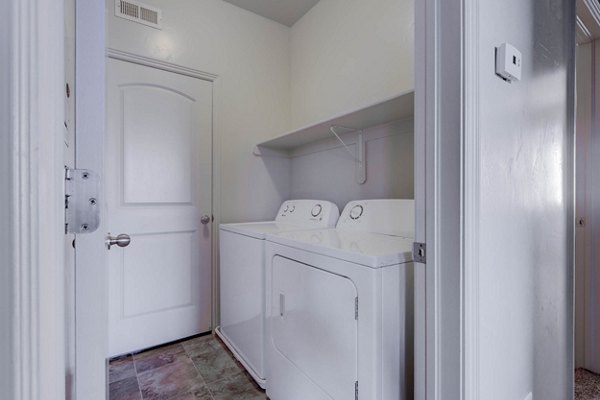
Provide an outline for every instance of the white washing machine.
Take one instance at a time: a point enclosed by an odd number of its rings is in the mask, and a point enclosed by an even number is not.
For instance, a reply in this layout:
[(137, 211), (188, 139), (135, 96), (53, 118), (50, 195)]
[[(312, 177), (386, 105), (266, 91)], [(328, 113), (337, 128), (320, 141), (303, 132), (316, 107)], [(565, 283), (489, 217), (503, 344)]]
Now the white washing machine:
[(267, 394), (271, 400), (389, 400), (406, 399), (407, 379), (405, 364), (408, 357), (405, 352), (406, 319), (412, 317), (412, 310), (407, 310), (408, 296), (411, 292), (406, 275), (407, 269), (412, 267), (412, 245), (414, 233), (414, 200), (366, 200), (350, 202), (344, 209), (335, 229), (291, 232), (267, 235), (266, 253), (267, 267), (267, 366)]
[(291, 231), (334, 227), (339, 216), (339, 209), (335, 204), (327, 201), (309, 200), (290, 200), (282, 204), (274, 221), (220, 225), (220, 326), (216, 328), (216, 332), (240, 362), (261, 387), (265, 389), (265, 326), (266, 322), (265, 287), (265, 267), (264, 246), (266, 234)]

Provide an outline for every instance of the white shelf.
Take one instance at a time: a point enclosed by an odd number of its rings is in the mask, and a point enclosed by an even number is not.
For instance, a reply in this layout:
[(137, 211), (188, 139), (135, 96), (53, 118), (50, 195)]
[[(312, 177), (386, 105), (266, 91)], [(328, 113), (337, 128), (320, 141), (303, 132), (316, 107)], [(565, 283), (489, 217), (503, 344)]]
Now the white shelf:
[(332, 137), (330, 130), (330, 126), (343, 126), (360, 130), (413, 116), (414, 112), (414, 90), (377, 103), (324, 121), (291, 131), (275, 138), (258, 144), (257, 155), (261, 155), (274, 154), (265, 149), (275, 150), (276, 153), (289, 154), (292, 149), (317, 141)]

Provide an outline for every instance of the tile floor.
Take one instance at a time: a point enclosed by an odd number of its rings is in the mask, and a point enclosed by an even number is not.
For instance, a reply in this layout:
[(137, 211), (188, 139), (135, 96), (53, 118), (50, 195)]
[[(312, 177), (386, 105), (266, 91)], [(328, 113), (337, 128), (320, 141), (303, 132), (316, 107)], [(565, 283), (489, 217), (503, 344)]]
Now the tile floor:
[(239, 364), (221, 341), (212, 335), (206, 335), (162, 347), (112, 360), (109, 366), (109, 382), (110, 400), (263, 400), (268, 398)]
[[(266, 394), (254, 382), (221, 341), (212, 335), (206, 335), (140, 353), (121, 357), (111, 361), (109, 366), (110, 400), (267, 400)], [(600, 376), (584, 369), (576, 369), (575, 374), (575, 400), (600, 400)]]

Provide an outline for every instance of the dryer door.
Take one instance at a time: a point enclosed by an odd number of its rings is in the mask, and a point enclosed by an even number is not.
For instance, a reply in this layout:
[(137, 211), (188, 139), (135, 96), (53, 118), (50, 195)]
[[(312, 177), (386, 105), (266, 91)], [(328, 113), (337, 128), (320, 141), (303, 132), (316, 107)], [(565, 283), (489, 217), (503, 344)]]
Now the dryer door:
[(317, 387), (330, 399), (353, 399), (355, 395), (355, 383), (357, 379), (357, 322), (355, 316), (356, 287), (349, 278), (338, 275), (292, 260), (277, 255), (273, 260), (271, 302), (272, 300), (272, 339), (275, 350), (289, 362), (288, 366), (309, 379), (301, 379), (316, 388), (305, 388), (307, 393), (314, 393)]

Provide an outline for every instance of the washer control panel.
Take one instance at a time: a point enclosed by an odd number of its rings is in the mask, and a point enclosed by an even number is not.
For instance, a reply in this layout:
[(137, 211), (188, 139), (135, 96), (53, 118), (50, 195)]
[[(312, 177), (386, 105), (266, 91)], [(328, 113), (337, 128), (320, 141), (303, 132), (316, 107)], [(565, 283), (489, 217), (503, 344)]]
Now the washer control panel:
[(296, 224), (305, 224), (309, 227), (334, 227), (339, 217), (339, 210), (337, 205), (328, 201), (316, 200), (288, 200), (283, 203), (280, 208), (276, 218), (276, 222), (284, 222)]
[(400, 236), (409, 238), (414, 236), (414, 200), (410, 199), (383, 199), (379, 200), (361, 200), (349, 202), (345, 207), (338, 221), (336, 228), (342, 230), (347, 230), (377, 233)]

